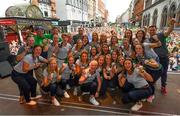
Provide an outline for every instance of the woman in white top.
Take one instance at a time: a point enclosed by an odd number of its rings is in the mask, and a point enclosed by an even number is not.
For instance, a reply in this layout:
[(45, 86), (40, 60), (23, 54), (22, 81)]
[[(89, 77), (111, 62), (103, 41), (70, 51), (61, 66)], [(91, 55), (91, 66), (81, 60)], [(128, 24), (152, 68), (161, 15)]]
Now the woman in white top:
[(40, 56), (42, 51), (42, 50), (41, 46), (37, 46), (39, 45), (35, 46), (34, 46), (32, 54), (29, 54), (24, 57), (23, 60), (22, 60), (16, 65), (15, 66), (11, 76), (13, 81), (18, 85), (20, 92), (20, 96), (24, 96), (25, 100), (26, 100), (26, 104), (31, 105), (36, 105), (36, 102), (32, 100), (31, 101), (30, 95), (35, 98), (36, 96), (36, 92), (37, 80), (33, 77), (31, 72), (35, 69), (42, 65), (42, 62), (47, 62), (47, 60)]

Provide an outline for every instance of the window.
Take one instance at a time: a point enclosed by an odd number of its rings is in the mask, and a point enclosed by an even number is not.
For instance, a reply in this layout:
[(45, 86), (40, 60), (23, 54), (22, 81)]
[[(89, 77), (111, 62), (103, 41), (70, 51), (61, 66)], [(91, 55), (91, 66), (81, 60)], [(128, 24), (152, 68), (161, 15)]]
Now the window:
[(153, 0), (146, 0), (145, 5), (145, 9), (149, 7), (150, 5), (151, 7), (152, 1)]
[(151, 25), (150, 24), (150, 12), (147, 17), (147, 26)]
[[(180, 22), (180, 3), (177, 11), (177, 15), (176, 20), (179, 24)], [(179, 28), (180, 26), (180, 25), (178, 26)]]
[(167, 6), (165, 6), (162, 11), (163, 11), (161, 17), (161, 27), (165, 27), (167, 24), (167, 17), (168, 13), (167, 15), (168, 11)]
[(50, 4), (51, 3), (50, 0), (39, 0), (39, 3)]
[(143, 26), (145, 26), (145, 18), (146, 18), (144, 14), (143, 19)]
[(171, 18), (175, 18), (176, 16), (176, 7), (174, 3), (170, 8), (169, 11), (169, 15)]
[(156, 9), (153, 14), (153, 25), (157, 26), (156, 25), (157, 23), (158, 11), (157, 9)]
[(44, 11), (44, 16), (47, 17), (48, 17), (48, 12), (46, 11)]

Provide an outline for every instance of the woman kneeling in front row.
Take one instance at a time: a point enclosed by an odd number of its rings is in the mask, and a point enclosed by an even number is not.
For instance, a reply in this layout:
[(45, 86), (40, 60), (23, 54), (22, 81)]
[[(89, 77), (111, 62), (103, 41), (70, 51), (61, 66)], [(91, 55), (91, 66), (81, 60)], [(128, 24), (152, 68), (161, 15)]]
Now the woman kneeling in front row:
[(48, 66), (45, 70), (44, 68), (43, 74), (44, 78), (42, 85), (42, 90), (46, 91), (44, 92), (49, 92), (50, 90), (52, 104), (56, 106), (60, 106), (60, 104), (56, 98), (55, 97), (57, 90), (58, 83), (61, 79), (60, 75), (59, 74), (59, 70), (56, 58), (53, 58), (53, 57), (49, 59)]
[[(124, 62), (125, 75), (122, 75), (119, 79), (119, 83), (121, 87), (125, 87), (127, 85), (131, 85), (131, 87), (126, 87), (126, 91), (123, 96), (122, 98), (122, 102), (125, 104), (132, 102), (136, 102), (136, 104), (130, 109), (133, 111), (138, 111), (141, 107), (142, 109), (142, 102), (139, 102), (143, 99), (148, 98), (151, 94), (152, 96), (152, 90), (147, 81), (152, 82), (153, 80), (151, 75), (149, 74), (141, 67), (134, 68), (133, 63), (131, 59), (127, 58)], [(130, 89), (127, 89), (128, 88)]]

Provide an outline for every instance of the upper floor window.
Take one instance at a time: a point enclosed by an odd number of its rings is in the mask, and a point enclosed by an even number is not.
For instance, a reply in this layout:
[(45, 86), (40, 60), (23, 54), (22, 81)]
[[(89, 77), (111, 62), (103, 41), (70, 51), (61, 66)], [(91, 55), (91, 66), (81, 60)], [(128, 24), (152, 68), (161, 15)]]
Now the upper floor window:
[(175, 18), (176, 16), (176, 7), (174, 3), (170, 8), (169, 11), (169, 15), (171, 18)]
[(145, 8), (149, 8), (147, 7), (151, 6), (152, 2), (152, 0), (146, 0), (145, 3)]
[(153, 25), (157, 26), (156, 25), (157, 23), (158, 11), (157, 9), (156, 9), (153, 14)]
[(66, 4), (71, 5), (72, 4), (72, 0), (66, 0)]
[(167, 24), (168, 10), (166, 6), (165, 6), (162, 13), (161, 18), (161, 27), (166, 27), (167, 25)]
[(49, 0), (39, 0), (39, 3), (50, 4), (51, 4), (51, 1)]

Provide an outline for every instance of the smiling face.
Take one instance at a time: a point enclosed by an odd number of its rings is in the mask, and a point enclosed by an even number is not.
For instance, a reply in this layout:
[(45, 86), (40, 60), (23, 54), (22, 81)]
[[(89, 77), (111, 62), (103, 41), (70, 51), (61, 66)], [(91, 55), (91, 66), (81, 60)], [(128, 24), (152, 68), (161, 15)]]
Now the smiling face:
[(133, 65), (131, 61), (129, 60), (125, 60), (124, 62), (124, 66), (125, 70), (130, 71), (132, 70)]
[(86, 45), (88, 42), (88, 37), (86, 36), (85, 35), (82, 39), (83, 45)]
[(149, 27), (149, 32), (150, 36), (151, 36), (155, 35), (157, 30), (156, 27), (152, 26), (153, 27)]
[(54, 44), (58, 44), (59, 40), (59, 39), (58, 35), (54, 35), (53, 38), (53, 42)]
[(129, 39), (132, 37), (132, 32), (130, 30), (126, 30), (128, 31), (125, 31), (125, 37)]
[(68, 62), (69, 62), (69, 66), (70, 65), (74, 64), (74, 58), (73, 57), (69, 57)]
[(92, 46), (91, 51), (92, 56), (95, 56), (97, 53), (97, 51), (95, 47), (93, 47)]
[(117, 59), (119, 60), (119, 64), (123, 65), (123, 64), (125, 60), (123, 56), (121, 56)]
[(34, 56), (36, 57), (40, 56), (42, 52), (42, 48), (40, 46), (36, 46), (33, 50)]
[(143, 54), (143, 49), (142, 45), (137, 45), (136, 44), (135, 49), (136, 54), (140, 55)]
[(117, 53), (114, 51), (112, 53), (112, 57), (113, 61), (116, 61), (118, 57)]
[(94, 72), (96, 71), (98, 65), (97, 61), (94, 60), (90, 62), (89, 66), (91, 71)]
[(30, 45), (31, 47), (34, 46), (34, 41), (35, 43), (34, 37), (29, 37), (27, 42), (29, 43), (27, 43), (29, 47)]
[(99, 66), (102, 66), (104, 63), (104, 57), (99, 57), (98, 62)]
[(144, 35), (143, 31), (139, 30), (141, 31), (138, 31), (136, 35), (138, 40), (141, 42), (144, 36)]
[(111, 55), (109, 54), (108, 53), (105, 57), (106, 64), (109, 65), (111, 64)]
[(98, 40), (98, 35), (95, 31), (92, 35), (92, 41), (97, 42)]
[(109, 50), (109, 49), (108, 45), (104, 44), (102, 49), (105, 54), (107, 54)]
[(57, 67), (57, 62), (55, 58), (51, 58), (53, 59), (50, 59), (49, 63), (49, 67), (51, 70), (55, 70)]
[(88, 54), (86, 53), (82, 53), (81, 58), (82, 62), (86, 62), (88, 59)]

